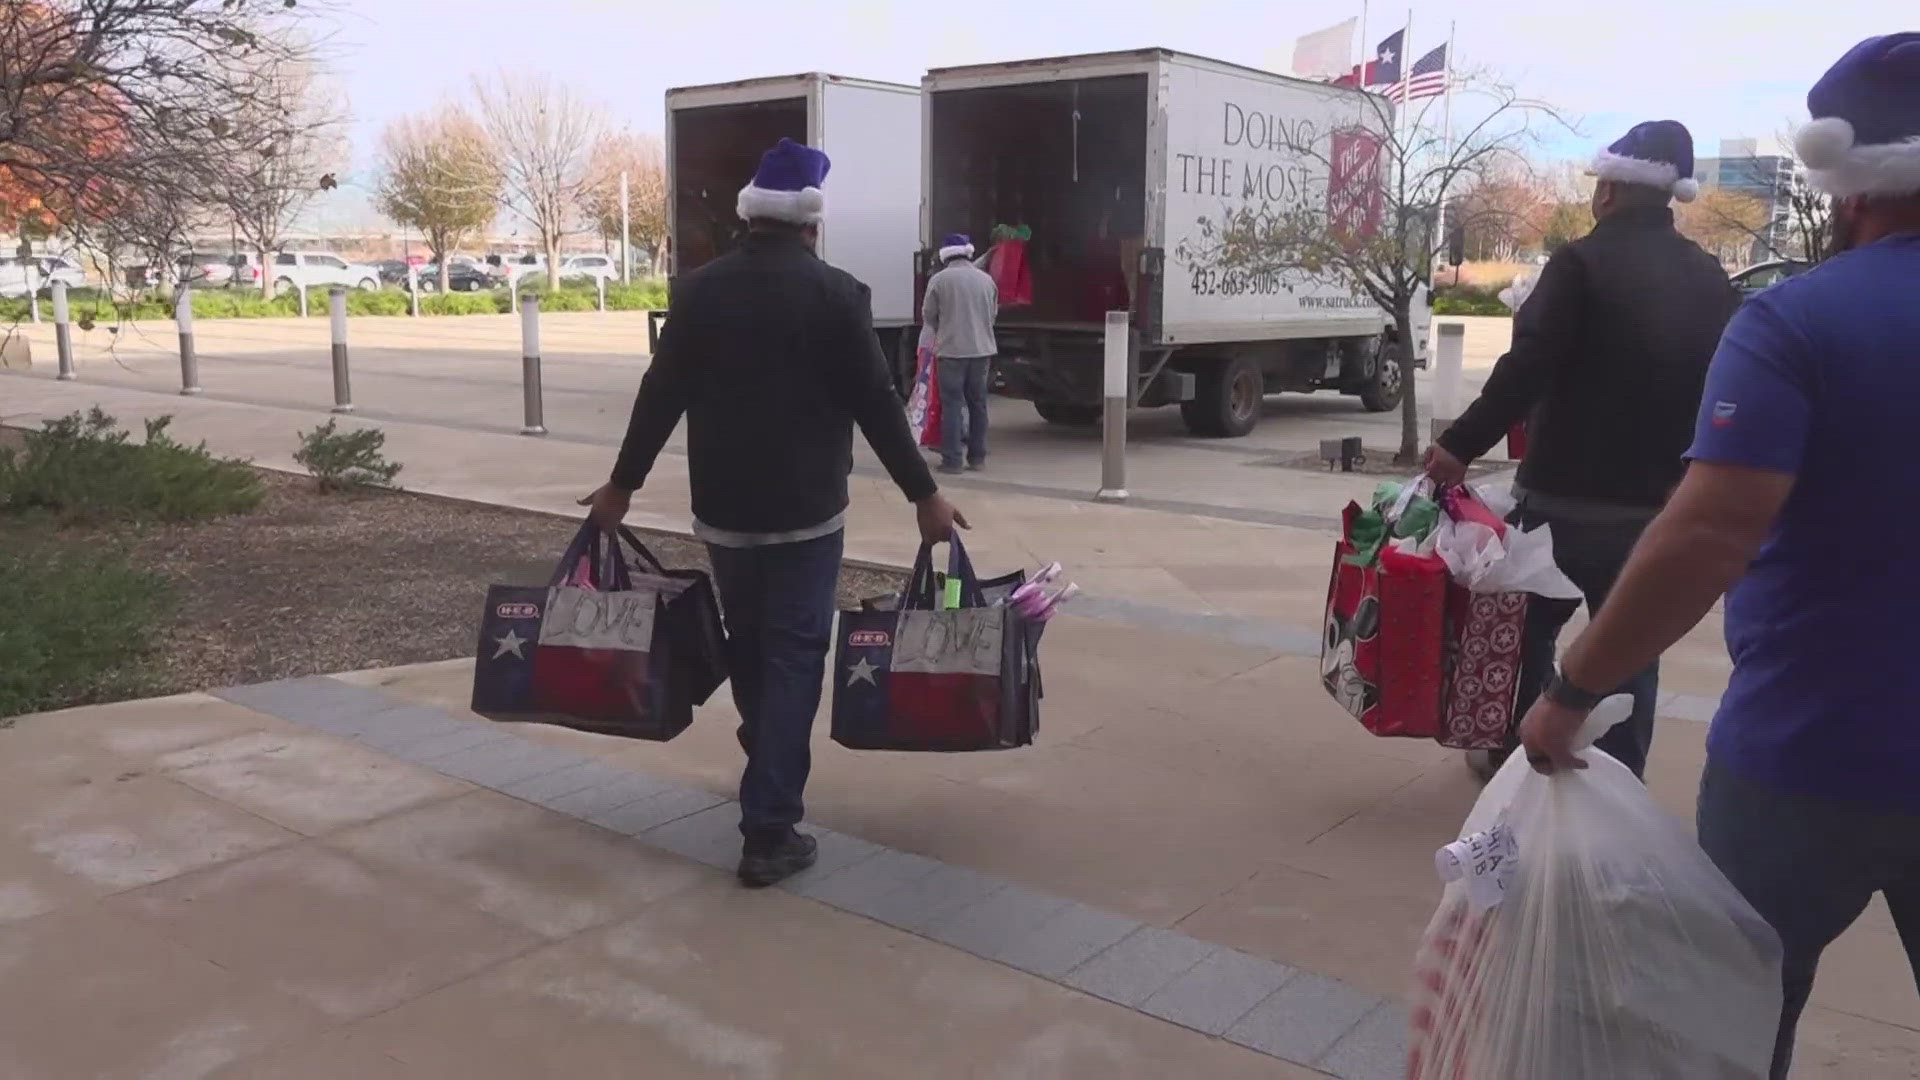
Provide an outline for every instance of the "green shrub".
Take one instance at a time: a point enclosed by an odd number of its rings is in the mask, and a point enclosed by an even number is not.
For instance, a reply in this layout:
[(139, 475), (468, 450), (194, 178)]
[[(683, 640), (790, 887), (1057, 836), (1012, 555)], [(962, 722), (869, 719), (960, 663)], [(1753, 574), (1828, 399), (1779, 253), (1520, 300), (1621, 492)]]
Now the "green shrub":
[(538, 296), (541, 310), (546, 313), (592, 311), (599, 309), (597, 292), (570, 288), (556, 291), (535, 292), (531, 290), (522, 290), (522, 298), (530, 294)]
[(43, 431), (27, 434), (25, 447), (18, 451), (0, 449), (0, 511), (47, 510), (64, 524), (126, 521), (197, 521), (253, 509), (264, 495), (260, 479), (244, 461), (214, 457), (203, 445), (189, 446), (173, 440), (166, 432), (171, 416), (147, 420), (144, 443), (134, 443), (115, 421), (96, 406), (87, 415), (77, 413), (44, 422)]
[(1496, 291), (1470, 285), (1459, 285), (1443, 288), (1435, 293), (1433, 312), (1437, 315), (1470, 316), (1511, 316), (1512, 312), (1498, 297)]
[(507, 310), (505, 295), (491, 292), (428, 293), (421, 297), (421, 315), (471, 315), (500, 313)]
[(608, 285), (607, 300), (609, 310), (664, 310), (667, 306), (667, 289), (664, 279), (635, 281), (632, 285)]
[(346, 307), (348, 316), (399, 316), (410, 314), (410, 305), (407, 294), (403, 291), (382, 289), (377, 291), (351, 290), (347, 293)]
[[(192, 291), (192, 305), (195, 318), (258, 318), (298, 316), (300, 312), (298, 295), (292, 292), (269, 298), (252, 289), (204, 289)], [(309, 294), (310, 306), (318, 301), (320, 313), (324, 314), (325, 294)], [(171, 316), (172, 312), (169, 306), (164, 314)]]
[(13, 530), (6, 559), (0, 559), (0, 657), (0, 718), (89, 702), (144, 696), (151, 680), (139, 658), (162, 641), (156, 625), (171, 605), (166, 579), (134, 568), (102, 539), (81, 545), (48, 537), (36, 538), (27, 530)]
[(316, 479), (323, 492), (339, 491), (357, 487), (388, 487), (402, 468), (400, 464), (387, 461), (381, 452), (385, 437), (382, 431), (372, 428), (338, 431), (336, 420), (330, 420), (311, 431), (299, 433), (300, 447), (292, 456)]

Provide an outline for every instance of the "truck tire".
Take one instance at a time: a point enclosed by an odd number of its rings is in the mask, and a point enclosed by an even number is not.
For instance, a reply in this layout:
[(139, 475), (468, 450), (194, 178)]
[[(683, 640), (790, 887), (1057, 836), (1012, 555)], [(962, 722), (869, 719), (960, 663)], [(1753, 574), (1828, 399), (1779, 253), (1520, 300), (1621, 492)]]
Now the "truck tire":
[(1212, 438), (1245, 436), (1253, 429), (1259, 417), (1265, 395), (1264, 376), (1258, 364), (1251, 359), (1240, 357), (1204, 367), (1196, 373), (1195, 395), (1192, 400), (1181, 402), (1182, 418), (1193, 435)]
[(1397, 344), (1383, 338), (1381, 344), (1382, 351), (1378, 358), (1375, 373), (1365, 381), (1358, 394), (1362, 403), (1369, 412), (1386, 412), (1398, 406), (1405, 392), (1402, 363)]
[(1048, 423), (1063, 426), (1085, 427), (1097, 424), (1102, 418), (1102, 407), (1053, 402), (1043, 402), (1037, 401), (1033, 403), (1039, 416)]

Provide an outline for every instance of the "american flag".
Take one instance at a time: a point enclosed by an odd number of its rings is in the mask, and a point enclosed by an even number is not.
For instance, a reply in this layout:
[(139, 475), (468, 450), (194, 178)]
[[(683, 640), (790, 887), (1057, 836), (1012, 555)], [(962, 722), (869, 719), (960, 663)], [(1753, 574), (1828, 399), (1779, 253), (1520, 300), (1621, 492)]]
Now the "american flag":
[(1449, 77), (1447, 52), (1448, 46), (1444, 44), (1435, 48), (1415, 62), (1405, 80), (1394, 84), (1386, 91), (1389, 97), (1402, 100), (1439, 95), (1446, 90)]

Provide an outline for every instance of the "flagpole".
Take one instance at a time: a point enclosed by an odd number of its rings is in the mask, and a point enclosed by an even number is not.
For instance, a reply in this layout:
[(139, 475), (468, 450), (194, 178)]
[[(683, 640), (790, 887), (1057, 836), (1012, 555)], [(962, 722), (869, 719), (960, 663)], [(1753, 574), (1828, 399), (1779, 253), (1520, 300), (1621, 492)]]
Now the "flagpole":
[(1358, 47), (1361, 57), (1358, 69), (1357, 82), (1358, 88), (1364, 91), (1367, 84), (1367, 64), (1372, 55), (1368, 50), (1367, 42), (1368, 8), (1367, 0), (1362, 0), (1362, 9), (1360, 19)]
[[(1443, 66), (1444, 89), (1443, 112), (1443, 167), (1451, 165), (1451, 102), (1453, 94), (1452, 64), (1455, 51), (1456, 24), (1450, 20), (1449, 32)], [(1447, 207), (1444, 183), (1439, 197), (1436, 221), (1436, 245), (1451, 245), (1446, 230), (1446, 215)]]

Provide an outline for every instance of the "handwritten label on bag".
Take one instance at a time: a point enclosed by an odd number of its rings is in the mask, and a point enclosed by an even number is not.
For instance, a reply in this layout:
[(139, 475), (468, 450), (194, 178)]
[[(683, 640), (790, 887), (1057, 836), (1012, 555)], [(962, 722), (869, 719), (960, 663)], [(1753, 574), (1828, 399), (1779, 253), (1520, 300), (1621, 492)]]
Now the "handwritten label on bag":
[(642, 652), (649, 651), (652, 643), (657, 594), (648, 590), (606, 592), (570, 587), (551, 588), (547, 613), (541, 628), (540, 645)]
[(1476, 832), (1444, 846), (1436, 852), (1436, 867), (1443, 882), (1465, 881), (1470, 904), (1477, 913), (1485, 911), (1503, 902), (1511, 883), (1518, 858), (1517, 844), (1510, 826), (1499, 824), (1484, 832)]
[(909, 610), (899, 613), (891, 670), (900, 673), (1000, 675), (1006, 608), (971, 608), (941, 611)]

